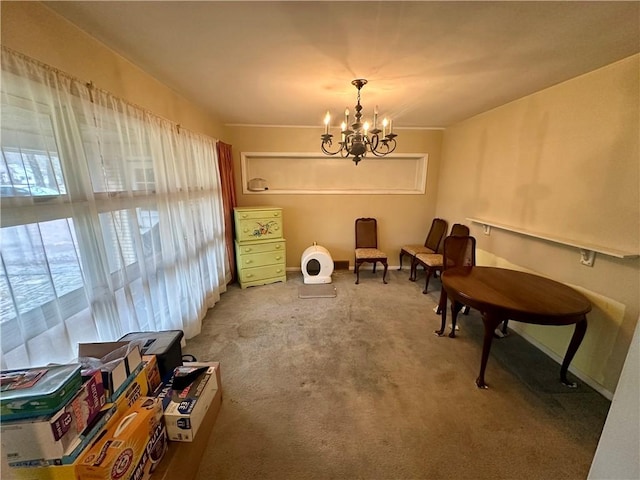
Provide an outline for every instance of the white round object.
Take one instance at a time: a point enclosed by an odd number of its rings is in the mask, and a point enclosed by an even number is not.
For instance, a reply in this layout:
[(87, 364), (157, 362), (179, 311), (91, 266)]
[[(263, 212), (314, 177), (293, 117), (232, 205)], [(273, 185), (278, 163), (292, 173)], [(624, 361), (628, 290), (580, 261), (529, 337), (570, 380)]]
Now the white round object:
[(317, 284), (332, 283), (331, 276), (334, 269), (334, 262), (328, 250), (320, 245), (314, 245), (307, 248), (303, 253), (301, 259), (301, 267), (303, 275), (303, 280), (305, 284)]

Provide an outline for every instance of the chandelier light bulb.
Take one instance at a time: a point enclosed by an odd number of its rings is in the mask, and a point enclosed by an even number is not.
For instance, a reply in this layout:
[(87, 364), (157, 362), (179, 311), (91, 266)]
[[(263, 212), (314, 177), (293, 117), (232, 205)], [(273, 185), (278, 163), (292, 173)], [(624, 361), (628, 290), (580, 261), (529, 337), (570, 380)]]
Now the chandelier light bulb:
[(325, 127), (325, 134), (327, 134), (329, 133), (330, 117), (330, 113), (331, 112), (327, 111), (324, 121)]

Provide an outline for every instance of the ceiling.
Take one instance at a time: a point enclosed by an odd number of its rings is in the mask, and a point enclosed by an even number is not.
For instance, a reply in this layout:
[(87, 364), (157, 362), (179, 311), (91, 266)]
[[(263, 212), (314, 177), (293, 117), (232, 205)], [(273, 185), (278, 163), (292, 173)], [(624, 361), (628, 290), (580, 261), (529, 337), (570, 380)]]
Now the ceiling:
[(369, 82), (362, 90), (363, 113), (369, 118), (375, 105), (379, 105), (380, 116), (392, 116), (396, 127), (443, 127), (629, 56), (640, 51), (640, 1), (485, 2), (422, 2), (244, 1), (145, 1), (139, 2), (64, 1), (43, 3), (188, 99), (203, 106), (226, 124), (320, 126), (327, 110), (338, 116), (347, 106), (353, 111), (357, 91), (350, 81), (363, 77)]

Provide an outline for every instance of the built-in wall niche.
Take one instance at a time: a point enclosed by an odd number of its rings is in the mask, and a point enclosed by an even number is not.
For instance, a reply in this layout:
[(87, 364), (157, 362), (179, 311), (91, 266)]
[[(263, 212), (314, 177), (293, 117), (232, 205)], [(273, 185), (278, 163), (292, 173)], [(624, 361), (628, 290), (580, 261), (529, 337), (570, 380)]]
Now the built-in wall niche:
[(252, 153), (243, 152), (241, 156), (243, 194), (425, 194), (428, 154), (397, 154), (379, 158), (367, 156), (356, 166), (350, 158), (334, 157), (310, 153)]

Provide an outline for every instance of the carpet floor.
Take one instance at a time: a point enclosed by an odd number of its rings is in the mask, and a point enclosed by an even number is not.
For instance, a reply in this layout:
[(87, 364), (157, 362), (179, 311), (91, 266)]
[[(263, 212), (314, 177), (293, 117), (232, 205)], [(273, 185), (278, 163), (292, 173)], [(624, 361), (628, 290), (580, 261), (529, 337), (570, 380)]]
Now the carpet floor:
[(479, 370), (483, 326), (478, 312), (460, 316), (457, 339), (433, 335), (440, 322), (434, 311), (440, 288), (439, 279), (431, 279), (429, 295), (421, 294), (425, 279), (408, 282), (408, 271), (389, 271), (387, 286), (381, 282), (381, 272), (362, 271), (357, 285), (352, 271), (339, 270), (332, 275), (337, 295), (332, 298), (298, 298), (303, 275), (290, 272), (287, 282), (241, 289), (234, 283), (205, 318), (201, 334), (188, 341), (184, 351), (202, 360), (221, 361), (223, 404), (198, 472), (198, 479), (586, 479), (611, 402), (579, 380), (577, 389), (568, 389), (559, 383), (559, 365), (516, 334), (494, 341), (486, 373), (489, 390), (476, 389), (474, 382)]

